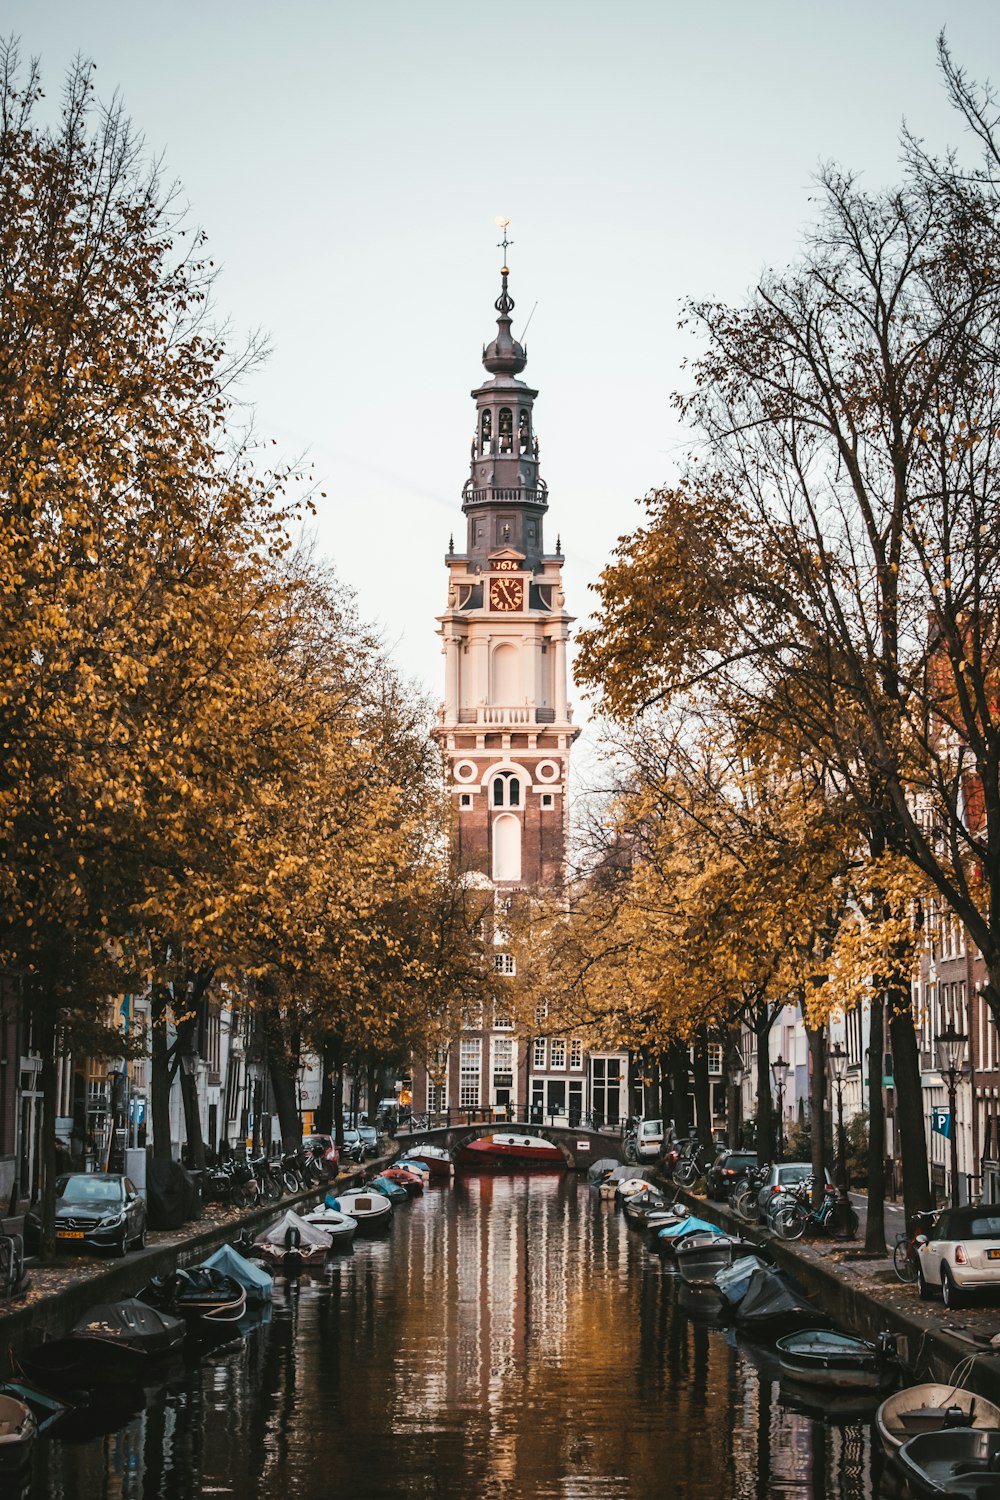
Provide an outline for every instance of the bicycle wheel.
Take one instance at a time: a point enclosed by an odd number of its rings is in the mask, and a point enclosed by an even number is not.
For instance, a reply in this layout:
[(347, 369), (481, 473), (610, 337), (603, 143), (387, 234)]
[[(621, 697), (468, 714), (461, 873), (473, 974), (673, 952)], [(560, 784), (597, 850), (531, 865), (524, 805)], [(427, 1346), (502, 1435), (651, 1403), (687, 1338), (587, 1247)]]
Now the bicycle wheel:
[(697, 1168), (695, 1163), (691, 1161), (679, 1162), (674, 1171), (674, 1180), (682, 1187), (690, 1187), (697, 1178)]
[(263, 1191), (266, 1199), (273, 1202), (278, 1201), (283, 1197), (282, 1184), (270, 1172), (263, 1178)]
[(808, 1216), (800, 1207), (792, 1205), (779, 1210), (773, 1217), (773, 1228), (775, 1233), (784, 1240), (795, 1240), (800, 1238), (804, 1232)]
[(896, 1276), (902, 1283), (911, 1284), (917, 1280), (917, 1267), (914, 1258), (910, 1255), (908, 1237), (904, 1234), (898, 1237), (893, 1251), (893, 1265)]
[(297, 1193), (300, 1189), (299, 1181), (295, 1173), (290, 1170), (283, 1170), (281, 1179), (285, 1192), (291, 1195)]
[(850, 1206), (847, 1215), (847, 1237), (851, 1239), (857, 1238), (860, 1228), (860, 1220), (856, 1211)]
[(732, 1202), (733, 1211), (741, 1218), (747, 1222), (757, 1222), (759, 1218), (759, 1205), (756, 1191), (752, 1189), (745, 1189)]

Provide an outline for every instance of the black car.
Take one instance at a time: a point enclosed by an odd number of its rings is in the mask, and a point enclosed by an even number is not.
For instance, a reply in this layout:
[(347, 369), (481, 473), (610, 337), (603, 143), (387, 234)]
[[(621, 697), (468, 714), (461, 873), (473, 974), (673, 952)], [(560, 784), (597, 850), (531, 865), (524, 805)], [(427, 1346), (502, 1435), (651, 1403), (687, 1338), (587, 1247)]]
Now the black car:
[(717, 1156), (707, 1176), (707, 1195), (709, 1199), (724, 1201), (728, 1199), (735, 1183), (748, 1172), (757, 1168), (758, 1160), (756, 1152), (731, 1150), (721, 1150)]
[[(55, 1229), (57, 1247), (70, 1249), (101, 1248), (123, 1256), (130, 1246), (145, 1247), (147, 1225), (146, 1206), (130, 1179), (121, 1174), (95, 1173), (74, 1173), (61, 1175), (56, 1181)], [(24, 1225), (25, 1249), (36, 1254), (40, 1246), (41, 1230), (40, 1205), (35, 1203), (25, 1216)]]

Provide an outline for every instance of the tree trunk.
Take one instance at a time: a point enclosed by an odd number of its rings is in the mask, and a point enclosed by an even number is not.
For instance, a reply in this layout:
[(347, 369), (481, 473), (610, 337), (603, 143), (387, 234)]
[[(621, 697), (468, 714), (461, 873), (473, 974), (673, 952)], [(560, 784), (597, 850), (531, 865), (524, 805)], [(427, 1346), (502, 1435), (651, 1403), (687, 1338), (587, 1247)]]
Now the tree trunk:
[(342, 1046), (338, 1041), (331, 1045), (333, 1068), (333, 1102), (335, 1137), (337, 1146), (342, 1152), (344, 1144), (344, 1062)]
[(774, 1018), (766, 1002), (758, 1002), (753, 1008), (751, 1021), (756, 1037), (757, 1092), (756, 1109), (756, 1148), (759, 1164), (768, 1164), (773, 1160), (775, 1145), (774, 1113), (772, 1104), (769, 1050), (769, 1037)]
[(691, 1124), (689, 1116), (689, 1061), (687, 1045), (675, 1040), (670, 1047), (670, 1063), (671, 1085), (675, 1129), (678, 1139), (685, 1139), (691, 1135)]
[(870, 1008), (870, 1034), (868, 1060), (868, 1129), (869, 1133), (867, 1166), (868, 1188), (865, 1251), (882, 1257), (887, 1253), (884, 1219), (885, 1185), (885, 1116), (882, 1083), (884, 1067), (884, 1003), (881, 996), (872, 996)]
[(713, 1124), (711, 1104), (711, 1087), (708, 1062), (707, 1028), (700, 1026), (696, 1035), (693, 1053), (693, 1069), (697, 1130), (700, 1141), (706, 1145), (711, 1145), (713, 1138)]
[(54, 1257), (55, 1247), (56, 1117), (58, 1108), (57, 1089), (55, 1004), (46, 996), (42, 1000), (40, 1023), (38, 1027), (38, 1045), (42, 1060), (41, 1075), (42, 1113), (40, 1155), (42, 1190), (40, 1252), (43, 1259)]
[(823, 1202), (825, 1187), (826, 1152), (825, 1147), (824, 1114), (826, 1087), (825, 1029), (822, 1024), (815, 1028), (807, 1028), (807, 1035), (810, 1063), (809, 1093), (810, 1097), (810, 1137), (813, 1180), (812, 1206), (818, 1210)]
[(197, 1073), (194, 1069), (188, 1073), (182, 1064), (179, 1069), (180, 1086), (185, 1122), (185, 1130), (187, 1147), (188, 1165), (192, 1170), (201, 1171), (206, 1167), (205, 1147), (201, 1123)]
[(913, 1021), (911, 998), (906, 990), (892, 990), (886, 995), (889, 1006), (889, 1032), (892, 1045), (897, 1102), (896, 1119), (902, 1157), (903, 1196), (906, 1223), (910, 1225), (916, 1213), (928, 1210), (931, 1206), (926, 1138), (924, 1129), (923, 1104), (918, 1045)]
[(161, 987), (156, 987), (151, 998), (151, 1121), (154, 1158), (158, 1160), (172, 1160), (169, 1099), (171, 1087), (166, 1027), (167, 1023), (168, 999), (166, 991)]
[(668, 1056), (662, 1052), (658, 1057), (659, 1095), (658, 1107), (660, 1116), (665, 1126), (673, 1116), (672, 1094), (670, 1080)]
[(324, 1040), (321, 1053), (322, 1081), (317, 1123), (317, 1128), (320, 1133), (332, 1135), (334, 1118), (334, 1060), (332, 1044)]
[(738, 1066), (742, 1066), (742, 1060), (739, 1048), (740, 1030), (739, 1025), (733, 1025), (728, 1031), (724, 1063), (726, 1086), (727, 1143), (731, 1149), (738, 1149), (741, 1143), (740, 1135), (742, 1120), (742, 1086), (738, 1089), (733, 1080), (733, 1070)]
[(369, 1125), (375, 1125), (379, 1098), (378, 1089), (379, 1069), (374, 1061), (369, 1061), (366, 1068), (366, 1085), (367, 1115)]
[(660, 1091), (659, 1060), (655, 1057), (648, 1064), (650, 1081), (645, 1093), (644, 1115), (649, 1118), (655, 1118), (657, 1113)]

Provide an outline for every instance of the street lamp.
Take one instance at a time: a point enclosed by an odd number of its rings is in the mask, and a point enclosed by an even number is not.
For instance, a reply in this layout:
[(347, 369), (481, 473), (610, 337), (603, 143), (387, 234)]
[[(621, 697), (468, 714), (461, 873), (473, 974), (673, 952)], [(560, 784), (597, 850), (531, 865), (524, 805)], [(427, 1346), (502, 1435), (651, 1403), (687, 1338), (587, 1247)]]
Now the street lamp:
[(778, 1114), (776, 1142), (776, 1159), (780, 1162), (783, 1158), (783, 1102), (788, 1064), (780, 1055), (771, 1065), (771, 1069), (778, 1098), (777, 1110)]
[(939, 1034), (937, 1041), (938, 1064), (940, 1072), (946, 1083), (949, 1101), (949, 1122), (951, 1197), (952, 1206), (957, 1207), (959, 1203), (956, 1105), (957, 1081), (962, 1072), (967, 1036), (955, 1030), (954, 1023), (950, 1022), (948, 1028)]
[(843, 1088), (849, 1060), (847, 1052), (839, 1041), (830, 1048), (828, 1055), (828, 1065), (831, 1084), (836, 1090), (837, 1099), (838, 1135), (838, 1187), (837, 1218), (839, 1231), (845, 1238), (848, 1232), (850, 1205), (847, 1183), (846, 1152), (843, 1118)]

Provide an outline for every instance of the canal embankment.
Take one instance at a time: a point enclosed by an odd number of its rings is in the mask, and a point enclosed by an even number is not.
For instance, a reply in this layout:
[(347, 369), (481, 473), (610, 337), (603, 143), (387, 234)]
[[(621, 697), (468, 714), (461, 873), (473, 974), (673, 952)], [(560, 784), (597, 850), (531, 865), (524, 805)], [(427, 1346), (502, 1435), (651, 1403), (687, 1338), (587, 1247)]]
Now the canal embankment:
[(1000, 1352), (989, 1349), (989, 1338), (1000, 1329), (1000, 1309), (994, 1303), (949, 1313), (939, 1301), (921, 1302), (916, 1287), (899, 1283), (889, 1258), (868, 1257), (860, 1246), (831, 1241), (788, 1242), (743, 1220), (728, 1208), (682, 1188), (677, 1195), (700, 1217), (746, 1239), (767, 1246), (778, 1265), (796, 1276), (810, 1297), (838, 1325), (863, 1338), (874, 1339), (885, 1330), (897, 1337), (900, 1357), (919, 1379), (949, 1380), (962, 1361), (973, 1361), (961, 1384), (1000, 1405)]
[(398, 1153), (393, 1153), (340, 1173), (334, 1183), (320, 1184), (249, 1209), (236, 1209), (217, 1204), (206, 1204), (201, 1218), (173, 1231), (149, 1231), (146, 1248), (110, 1261), (98, 1252), (86, 1255), (60, 1255), (51, 1262), (29, 1262), (29, 1287), (20, 1297), (0, 1305), (0, 1370), (9, 1372), (11, 1355), (49, 1338), (64, 1337), (89, 1308), (104, 1302), (134, 1295), (152, 1279), (200, 1262), (224, 1244), (245, 1233), (253, 1235), (277, 1219), (286, 1209), (307, 1209), (320, 1202), (328, 1192), (347, 1192), (372, 1176)]

